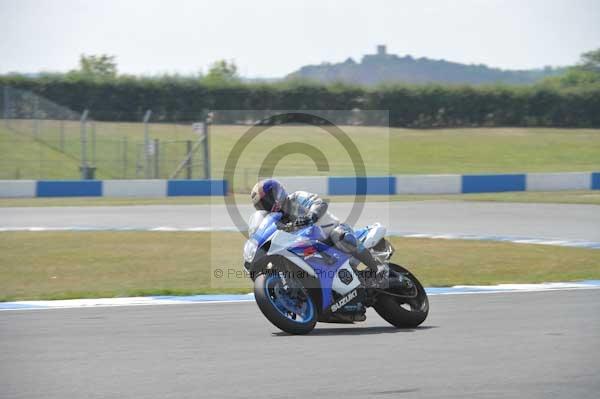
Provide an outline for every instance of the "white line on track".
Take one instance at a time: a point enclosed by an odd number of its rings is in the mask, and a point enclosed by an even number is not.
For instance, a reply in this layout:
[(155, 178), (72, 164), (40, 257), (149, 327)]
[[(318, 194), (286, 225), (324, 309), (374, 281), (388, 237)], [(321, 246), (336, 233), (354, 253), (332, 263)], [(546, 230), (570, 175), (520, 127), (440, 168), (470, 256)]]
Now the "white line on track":
[[(244, 295), (205, 295), (183, 296), (164, 296), (117, 298), (82, 299), (45, 301), (21, 301), (0, 303), (0, 311), (31, 310), (107, 307), (165, 305), (211, 303), (237, 303), (254, 301), (254, 297), (251, 293)], [(568, 282), (533, 284), (505, 284), (486, 286), (470, 286), (434, 287), (426, 289), (429, 296), (444, 295), (489, 294), (537, 292), (600, 289), (600, 280), (590, 280), (578, 282)]]

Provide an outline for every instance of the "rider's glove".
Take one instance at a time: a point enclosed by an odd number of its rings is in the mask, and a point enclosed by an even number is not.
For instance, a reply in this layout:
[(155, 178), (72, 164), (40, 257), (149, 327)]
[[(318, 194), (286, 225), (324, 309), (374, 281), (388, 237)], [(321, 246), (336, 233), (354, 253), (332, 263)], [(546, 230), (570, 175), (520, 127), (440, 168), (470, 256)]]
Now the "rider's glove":
[(277, 222), (277, 228), (284, 231), (289, 232), (293, 230), (294, 230), (294, 223), (290, 222), (291, 223), (287, 223)]
[(299, 227), (304, 226), (306, 226), (312, 224), (318, 220), (318, 216), (314, 213), (310, 213), (304, 216), (300, 216), (294, 221), (294, 225)]

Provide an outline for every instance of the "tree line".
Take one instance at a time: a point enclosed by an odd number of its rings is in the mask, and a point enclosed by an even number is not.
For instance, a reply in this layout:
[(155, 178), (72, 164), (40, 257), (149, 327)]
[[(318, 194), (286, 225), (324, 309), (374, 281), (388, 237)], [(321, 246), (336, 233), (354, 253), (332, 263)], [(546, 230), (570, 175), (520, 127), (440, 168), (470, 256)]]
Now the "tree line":
[[(584, 54), (581, 64), (568, 69), (565, 74), (532, 86), (510, 86), (389, 85), (372, 88), (342, 84), (322, 85), (304, 81), (285, 81), (273, 83), (245, 82), (238, 78), (233, 64), (217, 63), (208, 75), (210, 79), (176, 76), (148, 77), (121, 76), (116, 74), (116, 69), (104, 68), (102, 74), (94, 70), (94, 62), (83, 65), (80, 71), (63, 74), (45, 74), (34, 77), (15, 75), (0, 76), (0, 85), (27, 90), (78, 112), (88, 109), (92, 110), (94, 120), (140, 121), (146, 109), (152, 109), (154, 121), (171, 122), (197, 121), (206, 110), (239, 110), (216, 120), (221, 123), (248, 123), (256, 118), (256, 110), (389, 110), (389, 125), (396, 127), (433, 128), (437, 127), (516, 126), (600, 127), (600, 50)], [(386, 125), (388, 121), (374, 113), (366, 115), (358, 122), (373, 125)], [(356, 119), (349, 118), (334, 123), (357, 123)]]

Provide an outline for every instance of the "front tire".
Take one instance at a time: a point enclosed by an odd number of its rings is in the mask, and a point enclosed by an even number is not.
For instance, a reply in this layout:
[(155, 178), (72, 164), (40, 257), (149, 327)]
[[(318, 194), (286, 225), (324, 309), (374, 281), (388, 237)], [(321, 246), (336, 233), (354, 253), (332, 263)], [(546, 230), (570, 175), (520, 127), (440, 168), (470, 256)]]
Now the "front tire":
[(298, 307), (297, 314), (292, 311), (293, 302), (290, 306), (291, 299), (286, 297), (283, 288), (281, 280), (276, 272), (258, 274), (254, 282), (254, 293), (256, 302), (263, 315), (274, 325), (283, 331), (292, 334), (306, 334), (312, 331), (316, 325), (318, 314), (316, 305), (311, 296), (305, 293), (303, 298), (298, 301), (302, 304)]
[[(397, 297), (383, 292), (379, 294), (373, 307), (380, 316), (389, 323), (399, 328), (415, 328), (425, 321), (428, 315), (429, 307), (428, 299), (425, 290), (416, 277), (406, 269), (401, 266), (389, 263), (390, 272), (400, 273), (413, 282), (416, 293), (415, 297), (410, 299)], [(396, 293), (390, 291), (391, 294)]]

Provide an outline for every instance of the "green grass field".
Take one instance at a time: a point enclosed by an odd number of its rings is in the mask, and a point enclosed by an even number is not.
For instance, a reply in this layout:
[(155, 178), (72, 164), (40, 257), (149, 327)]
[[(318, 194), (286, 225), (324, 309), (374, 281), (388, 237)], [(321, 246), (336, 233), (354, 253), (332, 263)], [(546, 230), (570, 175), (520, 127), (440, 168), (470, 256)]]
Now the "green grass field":
[[(120, 232), (3, 232), (0, 237), (0, 300), (51, 299), (127, 296), (159, 294), (185, 294), (227, 292), (247, 293), (250, 289), (250, 281), (241, 274), (243, 237), (235, 233)], [(406, 265), (428, 286), (444, 286), (462, 284), (526, 283), (558, 281), (570, 281), (600, 278), (600, 254), (598, 250), (473, 241), (391, 238), (397, 251), (393, 261)], [(216, 279), (211, 276), (217, 268), (223, 270), (227, 278)]]
[[(342, 127), (361, 152), (367, 171), (371, 175), (403, 174), (435, 174), (435, 173), (559, 172), (600, 170), (600, 129), (549, 129), (549, 128), (470, 128), (470, 129), (439, 129), (440, 130), (384, 129), (375, 127)], [(55, 148), (60, 148), (59, 121), (44, 121), (38, 127), (38, 140), (33, 133), (32, 121), (13, 121), (13, 130), (0, 125), (0, 178), (79, 178), (77, 158), (80, 156), (79, 127), (77, 122), (67, 122), (63, 125), (65, 130), (64, 153)], [(287, 126), (270, 128), (247, 147), (246, 151), (240, 157), (235, 177), (235, 189), (246, 189), (257, 179), (258, 171), (269, 150), (290, 142), (308, 143), (317, 147), (325, 156), (330, 170), (320, 172), (306, 155), (294, 154), (287, 156), (278, 163), (274, 172), (279, 175), (350, 175), (355, 172), (351, 161), (337, 140), (316, 127)], [(97, 178), (136, 178), (136, 165), (139, 166), (141, 161), (140, 144), (143, 142), (143, 124), (96, 122), (96, 164), (98, 168)], [(150, 137), (161, 140), (160, 177), (169, 177), (185, 154), (185, 140), (194, 140), (196, 136), (189, 125), (150, 124)], [(245, 126), (211, 126), (211, 141), (212, 177), (223, 176), (224, 163), (235, 144), (249, 128)], [(196, 174), (202, 169), (199, 163), (193, 166)], [(143, 177), (143, 172), (137, 167), (137, 176)]]

